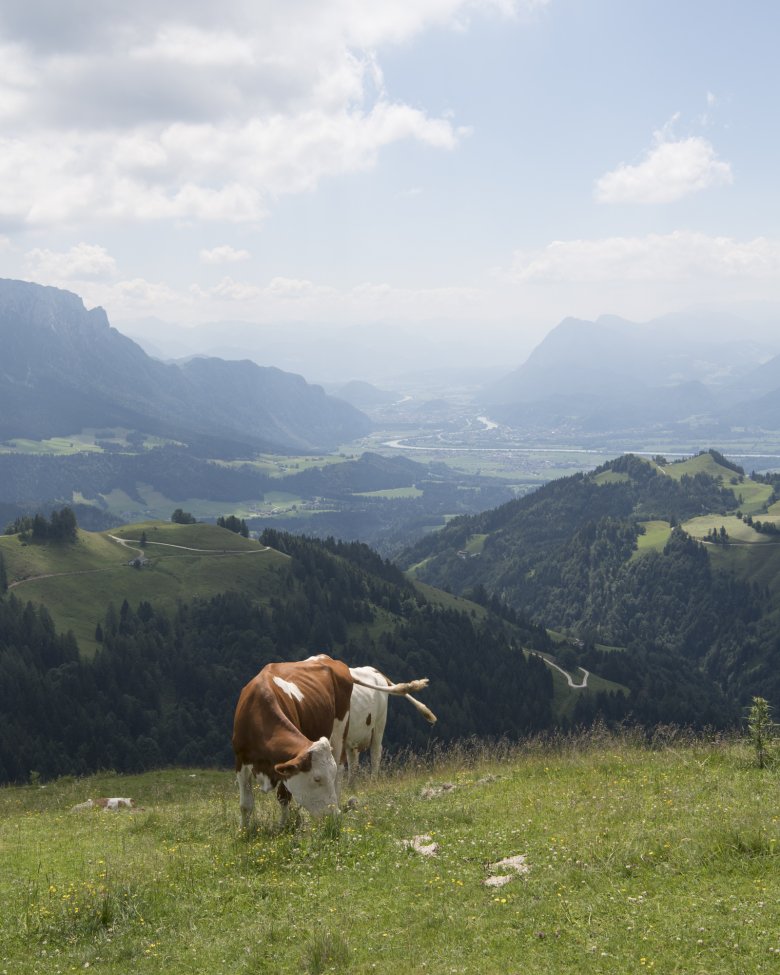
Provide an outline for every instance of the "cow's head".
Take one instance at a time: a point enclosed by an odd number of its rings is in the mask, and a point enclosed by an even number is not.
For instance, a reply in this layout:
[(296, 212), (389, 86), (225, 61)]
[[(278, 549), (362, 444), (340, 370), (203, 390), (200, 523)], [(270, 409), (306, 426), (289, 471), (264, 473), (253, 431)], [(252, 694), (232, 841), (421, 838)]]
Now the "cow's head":
[(288, 762), (276, 764), (275, 772), (284, 780), (285, 785), (296, 801), (314, 816), (318, 817), (326, 813), (338, 811), (337, 778), (338, 771), (328, 739), (323, 737)]

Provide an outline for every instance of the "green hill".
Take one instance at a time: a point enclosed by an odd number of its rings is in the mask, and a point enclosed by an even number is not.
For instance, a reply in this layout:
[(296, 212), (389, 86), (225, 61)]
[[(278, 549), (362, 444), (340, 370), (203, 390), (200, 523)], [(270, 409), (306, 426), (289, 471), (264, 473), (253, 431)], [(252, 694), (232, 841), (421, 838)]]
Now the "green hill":
[[(259, 796), (257, 829), (246, 836), (238, 831), (238, 797), (231, 771), (176, 768), (137, 776), (103, 775), (0, 790), (0, 955), (4, 969), (17, 975), (94, 970), (106, 975), (220, 973), (283, 975), (366, 975), (536, 972), (542, 975), (571, 975), (587, 970), (608, 975), (638, 972), (768, 973), (777, 970), (780, 922), (780, 836), (776, 812), (776, 770), (757, 770), (744, 744), (680, 739), (667, 731), (646, 749), (627, 739), (532, 741), (519, 748), (477, 752), (456, 751), (394, 768), (377, 780), (359, 779), (352, 808), (339, 819), (314, 823), (305, 815), (287, 832), (274, 829), (275, 798)], [(75, 805), (100, 796), (132, 796), (141, 808), (135, 812), (72, 811)]]
[[(780, 476), (750, 476), (713, 449), (681, 462), (668, 463), (660, 456), (651, 461), (627, 454), (591, 472), (553, 481), (529, 495), (477, 516), (457, 518), (407, 551), (400, 562), (417, 578), (459, 594), (480, 586), (517, 612), (578, 638), (581, 649), (573, 663), (631, 688), (630, 714), (651, 724), (662, 719), (681, 723), (735, 719), (754, 693), (780, 701), (780, 678), (774, 661), (780, 630), (780, 531), (775, 508)], [(572, 716), (575, 721), (593, 718), (584, 695)], [(466, 548), (472, 538), (480, 538), (480, 550), (473, 558)], [(619, 710), (602, 702), (605, 717), (617, 719)], [(600, 644), (623, 648), (623, 654), (598, 650)]]
[[(19, 536), (0, 536), (0, 551), (4, 558), (10, 589), (20, 598), (45, 605), (59, 631), (73, 631), (83, 652), (90, 655), (96, 650), (95, 629), (112, 602), (117, 608), (126, 600), (133, 606), (146, 599), (164, 611), (173, 612), (178, 602), (229, 590), (268, 598), (276, 592), (277, 582), (273, 570), (285, 557), (263, 545), (222, 528), (208, 524), (182, 525), (160, 522), (148, 522), (99, 533), (79, 531), (76, 545), (22, 543)], [(142, 554), (145, 560), (139, 569), (131, 564)], [(148, 541), (143, 551), (139, 543), (144, 533)]]

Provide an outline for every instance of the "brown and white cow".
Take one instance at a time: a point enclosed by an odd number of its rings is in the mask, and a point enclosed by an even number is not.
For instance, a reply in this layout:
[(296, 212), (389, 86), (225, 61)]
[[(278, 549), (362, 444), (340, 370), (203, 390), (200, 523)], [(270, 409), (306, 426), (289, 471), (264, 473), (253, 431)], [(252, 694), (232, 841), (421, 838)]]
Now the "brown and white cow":
[[(359, 753), (366, 750), (370, 751), (371, 773), (375, 776), (379, 769), (382, 752), (382, 742), (387, 720), (388, 698), (382, 689), (392, 685), (392, 681), (374, 667), (364, 666), (350, 669), (351, 676), (357, 680), (352, 692), (349, 723), (344, 742), (348, 771), (348, 781), (353, 778), (358, 769)], [(406, 698), (433, 725), (437, 717), (421, 702), (407, 693)]]
[[(341, 759), (353, 688), (361, 680), (352, 676), (346, 664), (322, 654), (300, 662), (267, 664), (243, 689), (236, 707), (232, 741), (239, 787), (242, 824), (248, 827), (254, 806), (253, 777), (260, 779), (264, 792), (276, 788), (282, 811), (282, 824), (286, 823), (291, 797), (316, 817), (338, 809), (339, 783), (337, 759)], [(405, 695), (428, 686), (427, 678), (403, 684), (390, 685), (382, 689), (385, 694)]]

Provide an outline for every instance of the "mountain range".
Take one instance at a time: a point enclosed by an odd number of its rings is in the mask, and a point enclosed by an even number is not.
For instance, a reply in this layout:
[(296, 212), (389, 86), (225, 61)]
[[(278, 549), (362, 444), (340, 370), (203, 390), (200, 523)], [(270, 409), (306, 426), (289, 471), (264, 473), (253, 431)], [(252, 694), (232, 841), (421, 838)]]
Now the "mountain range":
[(741, 427), (780, 429), (780, 333), (774, 340), (765, 332), (760, 341), (747, 339), (745, 323), (736, 317), (710, 315), (705, 321), (680, 314), (641, 324), (606, 315), (594, 321), (566, 318), (544, 338), (524, 363), (498, 381), (483, 388), (478, 398), (495, 419), (514, 427), (568, 425), (569, 429), (585, 432), (616, 432), (674, 425), (679, 430), (686, 428), (722, 433)]
[[(452, 333), (446, 341), (424, 329), (348, 326), (304, 333), (301, 326), (253, 327), (246, 323), (224, 323), (185, 330), (159, 324), (159, 337), (168, 346), (221, 349), (227, 354), (246, 352), (253, 358), (229, 359), (203, 354), (163, 362), (111, 326), (102, 308), (87, 310), (78, 295), (26, 282), (0, 280), (0, 338), (4, 352), (0, 368), (0, 440), (68, 435), (83, 430), (117, 427), (196, 446), (207, 458), (247, 457), (259, 451), (278, 453), (328, 451), (367, 434), (377, 424), (395, 431), (398, 422), (444, 423), (458, 410), (477, 410), (511, 431), (586, 443), (598, 441), (624, 448), (621, 440), (645, 438), (685, 445), (685, 450), (748, 438), (754, 443), (768, 431), (780, 431), (780, 333), (768, 327), (768, 316), (756, 323), (730, 313), (703, 311), (680, 313), (640, 324), (609, 315), (593, 321), (567, 318), (549, 332), (520, 366), (498, 378), (495, 360), (512, 361), (516, 340), (486, 351), (483, 359), (472, 356), (475, 334)], [(297, 345), (306, 364), (321, 363), (322, 372), (343, 377), (322, 387), (278, 367), (277, 355), (287, 361)], [(346, 381), (352, 365), (373, 363), (406, 371), (405, 380), (380, 390), (361, 377)], [(492, 381), (485, 383), (488, 358), (494, 363)], [(145, 322), (146, 335), (154, 335), (155, 322)], [(485, 330), (484, 345), (497, 340)]]
[(326, 395), (321, 387), (308, 384), (302, 377), (271, 367), (262, 367), (248, 360), (228, 361), (212, 357), (196, 357), (168, 364), (150, 357), (141, 347), (111, 326), (102, 308), (87, 310), (79, 297), (69, 292), (22, 281), (0, 280), (0, 344), (4, 352), (0, 364), (0, 440), (16, 437), (41, 438), (75, 433), (82, 429), (117, 426), (187, 442), (201, 437), (280, 453), (327, 449), (366, 433), (371, 428), (367, 417), (349, 403)]
[[(693, 308), (639, 323), (608, 314), (593, 321), (567, 317), (534, 345), (533, 332), (520, 327), (495, 329), (485, 326), (443, 328), (442, 323), (349, 325), (260, 325), (243, 322), (218, 322), (185, 328), (150, 319), (126, 322), (122, 327), (154, 355), (180, 356), (193, 353), (247, 358), (259, 363), (293, 369), (324, 384), (325, 388), (363, 410), (391, 409), (407, 394), (419, 403), (434, 397), (465, 403), (464, 395), (501, 425), (519, 431), (610, 439), (610, 435), (669, 433), (692, 443), (759, 430), (780, 428), (780, 363), (780, 334), (780, 309), (746, 304), (725, 309)], [(395, 399), (377, 390), (367, 382), (396, 391)]]

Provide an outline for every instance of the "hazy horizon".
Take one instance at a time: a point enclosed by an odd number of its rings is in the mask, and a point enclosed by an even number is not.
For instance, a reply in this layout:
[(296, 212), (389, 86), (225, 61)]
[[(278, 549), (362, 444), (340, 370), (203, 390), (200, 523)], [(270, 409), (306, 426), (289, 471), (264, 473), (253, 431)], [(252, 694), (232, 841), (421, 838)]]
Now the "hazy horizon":
[[(337, 384), (360, 380), (375, 384), (404, 382), (426, 375), (447, 385), (477, 385), (505, 376), (524, 364), (560, 322), (536, 333), (510, 326), (485, 325), (478, 329), (456, 322), (377, 322), (362, 326), (329, 322), (255, 323), (244, 321), (210, 322), (189, 326), (151, 318), (111, 322), (120, 331), (137, 341), (151, 355), (168, 361), (202, 354), (227, 359), (243, 358), (303, 375), (308, 381)], [(624, 324), (625, 331), (656, 335), (659, 346), (669, 343), (685, 349), (697, 348), (704, 359), (717, 347), (755, 346), (748, 358), (760, 363), (780, 353), (780, 306), (734, 305), (716, 312), (698, 306), (644, 322), (634, 322), (606, 314), (595, 319), (606, 327)]]

